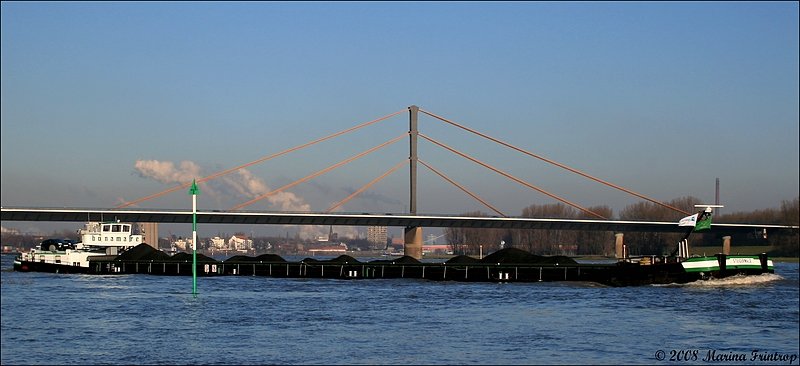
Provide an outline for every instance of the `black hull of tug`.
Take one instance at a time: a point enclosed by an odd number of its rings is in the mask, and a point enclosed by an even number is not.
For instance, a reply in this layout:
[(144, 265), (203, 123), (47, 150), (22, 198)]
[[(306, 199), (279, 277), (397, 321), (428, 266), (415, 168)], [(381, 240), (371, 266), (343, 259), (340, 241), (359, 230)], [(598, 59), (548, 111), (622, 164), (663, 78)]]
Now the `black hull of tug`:
[(40, 272), (53, 273), (76, 274), (91, 274), (90, 268), (84, 267), (60, 264), (44, 263), (40, 262), (20, 261), (15, 260), (14, 265), (14, 270), (22, 272)]
[(597, 281), (611, 286), (635, 286), (656, 284), (687, 283), (705, 279), (699, 274), (691, 273), (687, 273), (679, 263), (669, 263), (650, 265), (641, 265), (633, 263), (623, 262), (619, 262), (602, 278)]

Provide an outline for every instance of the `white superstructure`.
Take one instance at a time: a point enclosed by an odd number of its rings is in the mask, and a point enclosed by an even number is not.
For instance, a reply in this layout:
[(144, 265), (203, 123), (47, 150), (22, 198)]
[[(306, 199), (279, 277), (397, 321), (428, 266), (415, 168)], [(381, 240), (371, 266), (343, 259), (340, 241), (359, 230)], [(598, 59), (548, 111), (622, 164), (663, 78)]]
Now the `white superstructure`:
[(90, 222), (85, 224), (84, 229), (80, 229), (79, 233), (81, 237), (81, 243), (85, 246), (108, 247), (131, 247), (142, 243), (142, 235), (132, 235), (132, 229), (133, 225), (129, 223), (122, 223), (118, 222), (108, 223)]
[(142, 235), (132, 233), (133, 225), (129, 223), (123, 223), (118, 222), (87, 222), (83, 229), (78, 230), (81, 239), (79, 243), (62, 247), (46, 243), (50, 240), (44, 241), (40, 248), (33, 249), (29, 252), (20, 254), (21, 262), (32, 262), (77, 267), (89, 268), (89, 258), (96, 256), (116, 255), (129, 248), (143, 243)]

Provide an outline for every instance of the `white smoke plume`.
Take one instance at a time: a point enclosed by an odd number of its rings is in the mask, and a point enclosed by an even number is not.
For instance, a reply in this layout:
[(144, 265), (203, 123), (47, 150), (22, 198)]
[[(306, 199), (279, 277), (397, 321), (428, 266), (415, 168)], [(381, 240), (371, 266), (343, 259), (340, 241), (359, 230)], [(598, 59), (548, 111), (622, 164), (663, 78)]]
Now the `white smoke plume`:
[[(197, 178), (203, 177), (203, 173), (201, 167), (197, 164), (191, 161), (182, 161), (177, 168), (174, 163), (170, 161), (146, 160), (137, 160), (135, 164), (135, 170), (136, 174), (143, 178), (152, 179), (165, 184), (186, 184)], [(203, 194), (219, 199), (220, 193), (211, 186), (206, 185), (203, 190)]]
[(193, 162), (189, 161), (180, 162), (180, 166), (177, 170), (173, 162), (152, 160), (137, 160), (135, 164), (135, 168), (138, 174), (144, 178), (151, 178), (162, 183), (187, 183), (198, 177), (202, 176), (200, 172), (201, 170), (199, 166)]
[[(239, 169), (236, 174), (226, 176), (222, 178), (226, 185), (232, 189), (238, 194), (247, 198), (252, 199), (263, 195), (272, 191), (263, 180), (257, 177), (253, 176), (251, 172), (245, 169)], [(304, 201), (304, 199), (290, 192), (282, 191), (265, 197), (261, 202), (267, 202), (271, 208), (280, 211), (307, 212), (311, 211), (310, 205)]]
[[(219, 199), (225, 198), (229, 201), (240, 202), (258, 197), (272, 191), (272, 190), (262, 179), (255, 176), (246, 169), (239, 169), (236, 173), (230, 174), (208, 182), (205, 186), (204, 192)], [(136, 173), (141, 177), (151, 179), (167, 184), (175, 183), (184, 184), (204, 175), (199, 165), (190, 161), (182, 161), (177, 168), (173, 162), (153, 160), (138, 160), (135, 164)], [(266, 205), (269, 210), (289, 212), (311, 212), (311, 206), (301, 197), (291, 192), (282, 191), (268, 196), (258, 202), (254, 203), (251, 208)], [(324, 226), (299, 226), (301, 236), (312, 238), (327, 234), (327, 231)]]

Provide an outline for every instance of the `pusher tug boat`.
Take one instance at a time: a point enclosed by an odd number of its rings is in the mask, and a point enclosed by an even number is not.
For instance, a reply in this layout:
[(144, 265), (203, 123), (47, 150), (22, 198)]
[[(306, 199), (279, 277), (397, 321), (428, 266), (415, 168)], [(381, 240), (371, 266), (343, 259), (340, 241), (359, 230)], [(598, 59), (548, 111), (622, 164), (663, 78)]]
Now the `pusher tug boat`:
[(679, 245), (677, 251), (681, 252), (684, 259), (680, 262), (683, 269), (687, 274), (698, 274), (700, 279), (721, 278), (737, 275), (757, 275), (767, 273), (774, 273), (774, 264), (765, 253), (757, 255), (730, 255), (726, 252), (712, 256), (689, 256), (688, 237), (692, 232), (710, 229), (712, 212), (714, 207), (724, 207), (719, 205), (695, 205), (695, 207), (705, 207), (705, 209), (694, 215), (682, 219), (679, 225), (691, 227)]
[(668, 256), (658, 256), (654, 255), (630, 257), (625, 253), (617, 264), (617, 270), (610, 272), (611, 276), (604, 278), (604, 283), (617, 286), (651, 284), (688, 283), (700, 280), (719, 279), (734, 276), (767, 274), (774, 273), (774, 265), (765, 252), (757, 255), (729, 255), (724, 248), (722, 253), (711, 256), (690, 255), (689, 250), (688, 238), (692, 233), (711, 229), (712, 208), (724, 206), (718, 205), (695, 205), (695, 207), (704, 208), (697, 213), (681, 219), (678, 225), (687, 227), (687, 231), (682, 240), (678, 242), (676, 249)]
[(113, 259), (126, 250), (143, 243), (143, 235), (133, 234), (134, 224), (117, 222), (87, 222), (83, 229), (78, 230), (80, 237), (80, 242), (76, 243), (69, 240), (55, 239), (48, 239), (43, 241), (38, 248), (19, 254), (14, 260), (14, 271), (28, 271), (62, 273), (89, 273), (90, 260)]

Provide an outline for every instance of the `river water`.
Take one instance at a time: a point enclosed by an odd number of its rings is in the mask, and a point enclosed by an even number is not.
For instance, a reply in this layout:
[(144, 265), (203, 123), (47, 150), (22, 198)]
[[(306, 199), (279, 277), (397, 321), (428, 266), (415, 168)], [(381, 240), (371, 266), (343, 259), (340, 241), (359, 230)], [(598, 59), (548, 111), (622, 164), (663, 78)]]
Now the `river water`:
[(24, 364), (588, 364), (798, 364), (800, 323), (799, 267), (797, 263), (776, 263), (776, 274), (675, 285), (614, 288), (587, 283), (462, 283), (404, 279), (380, 280), (288, 279), (234, 276), (198, 278), (198, 295), (193, 297), (191, 278), (142, 275), (75, 275), (13, 272), (12, 255), (2, 255), (2, 332), (0, 361), (3, 365)]

